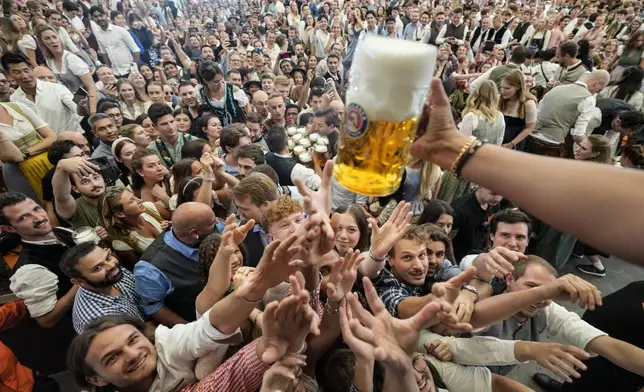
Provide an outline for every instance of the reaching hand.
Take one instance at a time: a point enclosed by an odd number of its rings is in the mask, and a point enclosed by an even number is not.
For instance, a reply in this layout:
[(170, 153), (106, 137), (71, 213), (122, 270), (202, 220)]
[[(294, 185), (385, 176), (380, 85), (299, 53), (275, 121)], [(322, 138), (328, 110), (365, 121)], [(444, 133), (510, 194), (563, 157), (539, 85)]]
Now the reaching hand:
[(453, 305), (461, 293), (461, 287), (473, 279), (476, 274), (476, 268), (471, 267), (444, 283), (437, 283), (432, 286), (432, 294), (434, 297), (434, 301), (438, 301), (446, 312), (451, 314), (441, 318), (441, 321), (448, 326), (450, 330), (468, 332), (473, 328), (465, 321), (460, 321), (464, 310), (462, 310), (460, 316), (455, 312), (451, 312), (456, 309)]
[(559, 278), (552, 282), (545, 285), (551, 294), (550, 298), (554, 300), (568, 300), (574, 303), (578, 301), (581, 308), (587, 307), (590, 310), (594, 310), (597, 305), (602, 305), (601, 292), (592, 284), (572, 274), (568, 274)]
[(453, 356), (449, 346), (445, 343), (439, 340), (432, 341), (428, 341), (424, 343), (424, 347), (427, 353), (433, 356), (442, 361), (447, 361), (445, 362), (451, 361)]
[[(398, 372), (405, 372), (411, 364), (410, 356), (415, 350), (420, 330), (438, 322), (443, 311), (442, 306), (436, 302), (429, 303), (414, 316), (404, 320), (394, 318), (386, 309), (369, 278), (365, 277), (363, 281), (366, 297), (373, 314), (365, 310), (354, 293), (347, 293), (346, 302), (343, 306), (351, 332), (350, 339), (357, 339), (361, 352), (361, 356), (367, 359), (374, 358), (382, 363), (390, 370)], [(345, 308), (349, 306), (350, 310)]]
[(373, 218), (368, 219), (372, 230), (371, 237), (371, 252), (374, 257), (381, 259), (385, 257), (388, 253), (402, 237), (407, 230), (411, 225), (411, 219), (413, 214), (410, 211), (410, 204), (401, 201), (395, 208), (387, 221), (382, 227), (378, 227), (377, 221)]
[(351, 291), (356, 279), (358, 266), (365, 258), (360, 256), (360, 252), (356, 250), (352, 252), (350, 251), (346, 252), (344, 258), (335, 264), (328, 276), (327, 291), (328, 300), (336, 303), (340, 303), (347, 293)]
[(417, 133), (419, 137), (412, 146), (411, 152), (415, 156), (424, 160), (432, 160), (442, 149), (443, 143), (439, 143), (448, 137), (463, 137), (456, 128), (453, 118), (450, 103), (444, 90), (441, 80), (438, 78), (433, 78), (431, 82), (431, 91), (429, 99), (418, 122), (418, 129)]
[(504, 247), (496, 247), (488, 252), (480, 254), (474, 261), (473, 264), (477, 269), (477, 276), (483, 280), (488, 281), (494, 276), (503, 279), (510, 273), (514, 271), (514, 266), (518, 261), (527, 259), (527, 257), (522, 253), (510, 250)]
[(289, 327), (284, 332), (289, 342), (291, 352), (300, 352), (304, 346), (306, 338), (310, 332), (316, 335), (320, 334), (319, 326), (320, 318), (310, 305), (310, 297), (309, 293), (305, 288), (306, 281), (302, 273), (298, 270), (296, 274), (289, 277), (289, 281), (291, 288), (291, 295), (299, 299), (300, 303), (298, 310), (298, 314), (294, 316), (290, 314), (286, 316), (289, 320)]
[(100, 171), (100, 168), (95, 164), (81, 157), (73, 157), (60, 160), (56, 168), (62, 170), (67, 173), (81, 177), (92, 175)]
[(290, 354), (287, 355), (279, 361), (274, 363), (264, 374), (262, 385), (260, 392), (279, 392), (286, 391), (297, 383), (296, 369), (306, 366), (306, 356)]
[(581, 360), (586, 360), (591, 357), (588, 353), (574, 346), (560, 344), (556, 343), (536, 342), (525, 342), (528, 346), (528, 356), (532, 359), (536, 361), (542, 366), (550, 370), (566, 382), (573, 382), (569, 376), (580, 378), (581, 375), (575, 370), (575, 367), (579, 369), (586, 370), (587, 368)]
[(302, 250), (302, 246), (293, 246), (297, 239), (297, 235), (292, 235), (283, 241), (276, 240), (272, 242), (264, 249), (264, 253), (255, 270), (239, 289), (235, 291), (238, 298), (243, 298), (249, 301), (259, 301), (264, 295), (267, 290), (278, 285), (280, 283), (286, 281), (291, 273), (292, 269), (289, 264), (293, 257), (299, 254)]
[[(236, 247), (240, 245), (244, 240), (250, 230), (254, 227), (255, 223), (253, 219), (248, 220), (245, 224), (239, 227), (235, 221), (235, 215), (232, 214), (226, 219), (224, 229), (222, 235), (222, 241), (220, 247), (229, 246), (234, 246), (232, 250), (234, 252)], [(231, 233), (228, 237), (228, 242), (225, 242), (223, 238), (227, 233)]]

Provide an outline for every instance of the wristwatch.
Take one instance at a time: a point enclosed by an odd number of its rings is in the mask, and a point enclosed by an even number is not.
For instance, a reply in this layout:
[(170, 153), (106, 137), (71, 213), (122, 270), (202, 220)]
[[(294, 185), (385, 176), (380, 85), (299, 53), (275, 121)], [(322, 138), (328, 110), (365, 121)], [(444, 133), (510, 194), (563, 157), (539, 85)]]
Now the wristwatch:
[(466, 290), (476, 295), (476, 301), (477, 303), (480, 297), (480, 296), (479, 292), (477, 288), (471, 285), (467, 284), (466, 284), (462, 286), (462, 290)]

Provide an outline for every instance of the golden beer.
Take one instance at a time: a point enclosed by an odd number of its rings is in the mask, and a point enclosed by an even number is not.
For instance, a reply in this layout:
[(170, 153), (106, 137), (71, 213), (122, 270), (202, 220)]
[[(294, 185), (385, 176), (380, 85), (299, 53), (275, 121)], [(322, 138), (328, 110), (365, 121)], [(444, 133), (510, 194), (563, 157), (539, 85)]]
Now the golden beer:
[(416, 132), (417, 124), (435, 67), (436, 49), (426, 44), (368, 35), (360, 41), (355, 51), (346, 98), (347, 104), (340, 134), (340, 141), (334, 171), (335, 178), (343, 186), (355, 193), (371, 196), (383, 196), (391, 194), (399, 188), (402, 176)]

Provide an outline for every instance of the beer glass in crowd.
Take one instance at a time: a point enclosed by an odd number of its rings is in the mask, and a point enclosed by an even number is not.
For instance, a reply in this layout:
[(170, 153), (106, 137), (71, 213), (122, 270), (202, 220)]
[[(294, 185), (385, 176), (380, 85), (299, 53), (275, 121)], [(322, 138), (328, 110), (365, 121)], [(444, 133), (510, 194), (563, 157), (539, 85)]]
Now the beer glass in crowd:
[(426, 44), (368, 35), (358, 43), (354, 55), (346, 97), (346, 107), (334, 173), (336, 180), (347, 189), (359, 194), (373, 196), (383, 196), (391, 194), (399, 188), (402, 176), (416, 132), (417, 122), (426, 99), (436, 60), (436, 48)]

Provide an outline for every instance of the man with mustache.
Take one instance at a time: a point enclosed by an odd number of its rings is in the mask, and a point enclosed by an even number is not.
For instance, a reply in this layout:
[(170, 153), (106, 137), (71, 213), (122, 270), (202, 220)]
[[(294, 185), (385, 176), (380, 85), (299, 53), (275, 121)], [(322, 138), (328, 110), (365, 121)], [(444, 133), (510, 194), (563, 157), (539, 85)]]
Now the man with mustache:
[(61, 271), (58, 264), (64, 251), (74, 246), (71, 230), (59, 227), (53, 228), (44, 209), (33, 200), (19, 192), (8, 192), (0, 194), (0, 224), (3, 230), (18, 234), (22, 240), (22, 248), (18, 260), (13, 269), (10, 286), (11, 291), (27, 305), (31, 319), (20, 324), (20, 328), (16, 328), (19, 340), (13, 340), (17, 345), (10, 345), (14, 353), (36, 370), (44, 374), (53, 374), (66, 370), (65, 361), (65, 353), (75, 333), (72, 326), (71, 308), (78, 288)]
[(93, 242), (84, 242), (64, 252), (59, 268), (70, 278), (72, 283), (79, 287), (74, 303), (72, 314), (74, 328), (78, 334), (83, 332), (88, 323), (97, 318), (109, 315), (128, 315), (143, 321), (143, 314), (139, 307), (140, 300), (135, 290), (134, 275), (121, 267), (119, 261), (111, 252), (98, 246)]

